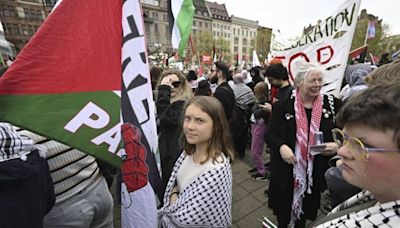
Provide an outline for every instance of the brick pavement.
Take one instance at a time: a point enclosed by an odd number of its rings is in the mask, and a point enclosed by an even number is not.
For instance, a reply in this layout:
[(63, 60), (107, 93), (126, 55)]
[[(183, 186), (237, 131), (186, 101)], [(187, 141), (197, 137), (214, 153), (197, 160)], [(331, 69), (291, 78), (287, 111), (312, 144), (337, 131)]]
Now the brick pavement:
[(247, 158), (240, 160), (236, 159), (232, 165), (233, 179), (233, 206), (232, 211), (233, 227), (253, 228), (262, 228), (260, 220), (264, 215), (276, 224), (276, 219), (272, 212), (272, 210), (267, 207), (267, 199), (264, 193), (268, 186), (269, 182), (256, 181), (251, 178), (248, 172), (248, 170), (252, 168), (251, 163)]

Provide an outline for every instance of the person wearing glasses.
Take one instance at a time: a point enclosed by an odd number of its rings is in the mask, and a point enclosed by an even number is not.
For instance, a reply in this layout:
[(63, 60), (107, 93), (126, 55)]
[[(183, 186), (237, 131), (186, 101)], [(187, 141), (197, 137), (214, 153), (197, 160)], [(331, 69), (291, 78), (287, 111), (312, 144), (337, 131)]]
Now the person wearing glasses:
[(280, 100), (274, 103), (272, 109), (272, 114), (266, 136), (267, 143), (270, 149), (271, 171), (271, 178), (269, 188), (269, 205), (277, 216), (278, 226), (286, 228), (289, 224), (293, 227), (304, 227), (307, 219), (312, 220), (316, 219), (320, 203), (320, 192), (326, 188), (324, 174), (328, 167), (328, 160), (336, 151), (338, 147), (333, 141), (331, 130), (336, 127), (335, 122), (335, 116), (342, 103), (331, 95), (322, 95), (321, 91), (324, 81), (324, 74), (322, 70), (310, 63), (300, 61), (295, 78), (295, 90), (289, 98)]
[(314, 226), (319, 228), (326, 227), (400, 227), (400, 221), (400, 114), (400, 79), (389, 84), (382, 84), (371, 87), (350, 98), (339, 113), (337, 120), (340, 125), (344, 126), (343, 130), (337, 129), (332, 130), (334, 139), (340, 147), (338, 153), (342, 158), (343, 176), (346, 181), (364, 190), (352, 197), (335, 208), (328, 215), (317, 222)]
[(158, 121), (159, 139), (159, 147), (162, 173), (163, 189), (164, 191), (175, 163), (182, 151), (182, 149), (179, 143), (180, 129), (179, 129), (182, 111), (185, 101), (192, 97), (192, 90), (183, 73), (177, 69), (166, 69), (161, 75), (159, 82), (156, 104)]

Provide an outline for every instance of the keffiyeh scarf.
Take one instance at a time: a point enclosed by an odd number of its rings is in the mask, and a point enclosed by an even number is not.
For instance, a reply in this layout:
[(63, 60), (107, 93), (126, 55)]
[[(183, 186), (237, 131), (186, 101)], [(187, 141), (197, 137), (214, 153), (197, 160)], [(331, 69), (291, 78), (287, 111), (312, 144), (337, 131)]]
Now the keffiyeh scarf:
[(27, 137), (21, 136), (18, 134), (12, 125), (8, 123), (0, 122), (0, 162), (2, 162), (18, 158), (25, 161), (27, 158), (26, 156), (32, 151), (36, 149), (36, 148), (32, 140)]
[[(391, 201), (383, 204), (379, 204), (379, 203), (365, 209), (348, 213), (348, 214), (336, 218), (317, 226), (317, 228), (334, 227), (341, 227), (345, 228), (356, 227), (400, 227), (400, 200), (395, 201)], [(366, 191), (362, 191), (344, 202), (332, 210), (328, 215), (332, 215), (346, 209), (375, 200), (375, 198), (370, 192)]]
[(298, 90), (296, 93), (294, 105), (296, 122), (296, 137), (295, 152), (296, 162), (293, 168), (294, 184), (291, 219), (291, 226), (293, 227), (295, 223), (303, 212), (302, 209), (303, 199), (306, 191), (311, 195), (311, 187), (313, 183), (312, 175), (313, 169), (313, 156), (308, 151), (308, 145), (313, 145), (315, 140), (314, 137), (315, 132), (319, 130), (321, 120), (323, 100), (322, 95), (320, 95), (314, 100), (312, 109), (311, 122), (309, 125), (307, 116), (302, 99)]
[(207, 171), (201, 175), (181, 192), (176, 202), (171, 204), (170, 197), (173, 188), (176, 182), (177, 172), (183, 161), (186, 155), (184, 151), (176, 162), (172, 173), (168, 183), (164, 197), (164, 205), (158, 212), (160, 222), (163, 227), (231, 227), (232, 223), (231, 213), (232, 199), (232, 173), (228, 158), (226, 159), (223, 166), (220, 166)]

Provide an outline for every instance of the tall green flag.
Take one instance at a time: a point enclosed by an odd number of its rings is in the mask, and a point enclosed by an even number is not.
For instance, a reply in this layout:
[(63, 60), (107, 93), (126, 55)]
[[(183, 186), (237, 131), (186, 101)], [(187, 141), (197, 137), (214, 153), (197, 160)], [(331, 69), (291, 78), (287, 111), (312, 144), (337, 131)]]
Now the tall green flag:
[(195, 8), (193, 4), (193, 0), (168, 0), (168, 14), (170, 27), (172, 47), (178, 49), (180, 55), (183, 56), (185, 48), (186, 48), (190, 33), (192, 29), (193, 18), (195, 10)]

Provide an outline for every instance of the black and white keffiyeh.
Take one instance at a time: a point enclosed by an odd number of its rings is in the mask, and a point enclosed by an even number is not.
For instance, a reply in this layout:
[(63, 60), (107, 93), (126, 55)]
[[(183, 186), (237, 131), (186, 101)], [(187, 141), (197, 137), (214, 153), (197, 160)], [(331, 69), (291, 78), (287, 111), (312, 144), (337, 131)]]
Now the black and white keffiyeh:
[[(400, 200), (395, 201), (391, 201), (386, 203), (380, 204), (379, 203), (365, 209), (357, 211), (352, 212), (342, 216), (326, 222), (320, 225), (316, 226), (317, 228), (334, 227), (348, 228), (357, 227), (400, 227)], [(332, 210), (328, 216), (346, 209), (375, 200), (375, 197), (368, 191), (362, 191), (344, 202)]]
[(231, 213), (232, 199), (232, 173), (229, 159), (225, 159), (223, 166), (219, 166), (207, 171), (199, 176), (196, 180), (189, 184), (180, 194), (176, 202), (170, 205), (170, 196), (175, 185), (178, 170), (186, 156), (184, 151), (175, 164), (174, 168), (168, 183), (164, 197), (164, 207), (158, 211), (160, 222), (163, 227), (231, 227), (232, 223)]
[(26, 160), (28, 154), (32, 151), (36, 149), (36, 148), (32, 140), (27, 137), (19, 135), (11, 124), (8, 123), (0, 122), (0, 162), (8, 161), (9, 160), (18, 158), (22, 160)]

